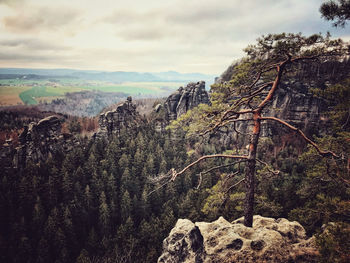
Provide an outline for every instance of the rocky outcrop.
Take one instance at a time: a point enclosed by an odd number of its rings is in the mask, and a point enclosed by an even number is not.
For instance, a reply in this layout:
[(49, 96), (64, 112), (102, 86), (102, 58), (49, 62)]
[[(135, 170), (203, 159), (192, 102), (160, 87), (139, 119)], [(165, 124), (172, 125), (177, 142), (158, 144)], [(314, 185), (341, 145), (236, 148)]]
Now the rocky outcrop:
[(103, 137), (107, 137), (114, 134), (119, 134), (121, 129), (126, 128), (131, 128), (137, 125), (138, 114), (136, 111), (136, 106), (132, 102), (132, 98), (128, 97), (126, 101), (122, 104), (118, 106), (115, 110), (110, 111), (100, 114), (99, 119), (99, 130), (96, 134), (96, 137), (100, 138)]
[(162, 263), (201, 262), (205, 263), (224, 262), (297, 262), (317, 262), (316, 258), (318, 254), (315, 244), (314, 238), (307, 239), (304, 228), (297, 222), (291, 222), (284, 218), (276, 219), (259, 216), (254, 216), (253, 228), (243, 226), (243, 218), (238, 219), (230, 223), (222, 217), (211, 223), (201, 222), (193, 223), (189, 220), (185, 219), (179, 219), (167, 238), (163, 242), (163, 254), (158, 258), (158, 263)]
[[(316, 96), (311, 92), (313, 88), (323, 89), (328, 86), (338, 83), (346, 78), (350, 72), (350, 61), (345, 61), (341, 62), (333, 61), (334, 62), (300, 64), (288, 77), (282, 78), (280, 85), (270, 104), (264, 110), (263, 115), (266, 116), (276, 117), (285, 121), (295, 126), (304, 132), (308, 136), (316, 135), (317, 136), (327, 133), (329, 129), (330, 121), (325, 113), (328, 109), (324, 100)], [(217, 138), (223, 145), (236, 145), (240, 148), (244, 148), (249, 142), (250, 137), (245, 135), (251, 133), (252, 122), (241, 121), (236, 123), (236, 128), (239, 133), (232, 132), (234, 128), (232, 123), (231, 129), (223, 130)], [(274, 138), (275, 141), (282, 142), (281, 145), (291, 143), (290, 136), (292, 136), (290, 131), (277, 122), (270, 121), (268, 122), (263, 122), (260, 133), (261, 137), (267, 137)], [(216, 79), (216, 84), (221, 84), (230, 81), (234, 75), (236, 66), (241, 62), (236, 62), (230, 66), (221, 76)], [(278, 147), (274, 150), (278, 151)], [(294, 145), (296, 140), (294, 139)]]
[[(327, 119), (323, 114), (327, 109), (324, 101), (308, 92), (306, 92), (312, 88), (317, 88), (316, 83), (311, 83), (305, 84), (295, 81), (282, 83), (273, 100), (270, 107), (267, 107), (264, 112), (264, 116), (271, 116), (279, 118), (286, 121), (302, 130), (307, 134), (314, 134), (319, 127), (327, 128)], [(272, 122), (267, 123), (263, 123), (261, 131), (261, 136), (266, 137), (281, 134), (281, 126)], [(243, 133), (249, 133), (248, 122), (240, 122), (237, 126), (238, 130)]]
[(14, 147), (12, 139), (7, 139), (0, 149), (0, 170), (7, 170), (12, 168), (13, 166), (13, 158), (16, 153), (16, 151)]
[(62, 126), (60, 119), (56, 116), (50, 116), (43, 119), (36, 123), (32, 122), (27, 126), (25, 126), (23, 131), (19, 137), (19, 145), (16, 149), (16, 153), (14, 159), (14, 165), (18, 168), (24, 167), (29, 160), (34, 163), (38, 163), (46, 161), (49, 158), (59, 153), (66, 152), (72, 149), (75, 145), (79, 143), (71, 134), (62, 134), (61, 130)]
[(169, 120), (174, 120), (176, 119), (189, 110), (201, 104), (210, 104), (208, 93), (205, 89), (205, 81), (200, 81), (196, 83), (189, 83), (185, 88), (181, 87), (174, 93), (169, 96), (164, 104), (164, 106), (167, 112)]

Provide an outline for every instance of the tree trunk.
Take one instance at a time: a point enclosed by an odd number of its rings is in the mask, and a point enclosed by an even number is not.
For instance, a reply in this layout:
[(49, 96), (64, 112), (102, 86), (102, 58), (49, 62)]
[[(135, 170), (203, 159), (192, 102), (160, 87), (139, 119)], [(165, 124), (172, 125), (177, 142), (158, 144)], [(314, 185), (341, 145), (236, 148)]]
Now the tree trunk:
[(245, 184), (246, 192), (244, 204), (244, 225), (248, 227), (252, 227), (253, 223), (254, 204), (255, 182), (256, 155), (258, 142), (259, 140), (261, 122), (259, 118), (260, 116), (260, 112), (255, 112), (253, 116), (254, 123), (253, 132), (250, 143), (249, 148), (248, 162), (247, 162), (245, 170)]

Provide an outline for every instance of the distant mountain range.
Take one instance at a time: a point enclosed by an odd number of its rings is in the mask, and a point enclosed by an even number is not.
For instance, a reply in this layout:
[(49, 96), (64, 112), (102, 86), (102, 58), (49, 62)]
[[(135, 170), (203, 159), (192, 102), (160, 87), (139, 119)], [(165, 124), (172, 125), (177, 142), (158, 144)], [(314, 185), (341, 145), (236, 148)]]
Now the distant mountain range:
[(160, 72), (156, 73), (140, 72), (132, 72), (118, 71), (112, 72), (88, 70), (60, 69), (42, 69), (20, 68), (0, 68), (0, 78), (5, 78), (17, 75), (18, 76), (28, 76), (33, 78), (41, 76), (46, 77), (67, 78), (74, 78), (86, 80), (95, 80), (113, 82), (119, 83), (131, 81), (132, 82), (189, 82), (193, 81), (194, 82), (202, 80), (206, 81), (208, 85), (214, 82), (215, 75), (210, 75), (198, 73), (181, 73), (174, 71)]

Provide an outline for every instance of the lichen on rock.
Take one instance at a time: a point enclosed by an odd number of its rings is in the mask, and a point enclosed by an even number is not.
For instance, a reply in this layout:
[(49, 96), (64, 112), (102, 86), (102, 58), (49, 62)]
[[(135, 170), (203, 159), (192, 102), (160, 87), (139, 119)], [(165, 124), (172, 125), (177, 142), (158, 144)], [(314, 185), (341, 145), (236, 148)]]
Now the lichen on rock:
[(182, 262), (203, 262), (203, 263), (216, 262), (316, 262), (318, 253), (315, 244), (314, 238), (307, 238), (304, 228), (297, 222), (291, 222), (284, 218), (276, 219), (255, 215), (252, 229), (243, 225), (243, 218), (239, 218), (231, 223), (227, 221), (222, 217), (212, 223), (200, 222), (194, 223), (186, 219), (179, 219), (177, 223), (168, 236), (163, 242), (163, 252), (158, 261), (159, 263)]

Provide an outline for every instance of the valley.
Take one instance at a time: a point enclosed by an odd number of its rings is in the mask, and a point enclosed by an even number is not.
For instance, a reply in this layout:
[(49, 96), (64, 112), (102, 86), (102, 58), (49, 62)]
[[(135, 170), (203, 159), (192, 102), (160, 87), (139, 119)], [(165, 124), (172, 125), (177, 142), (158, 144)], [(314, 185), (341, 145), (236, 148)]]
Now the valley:
[(118, 84), (101, 81), (85, 81), (81, 82), (66, 80), (58, 82), (46, 80), (32, 82), (27, 80), (9, 80), (0, 79), (0, 106), (19, 105), (17, 104), (34, 105), (48, 103), (55, 99), (63, 99), (67, 93), (72, 93), (84, 91), (96, 91), (114, 93), (123, 93), (127, 95), (132, 95), (139, 98), (152, 97), (162, 97), (169, 94), (180, 86), (186, 84), (183, 82), (135, 82), (129, 81)]
[(168, 1), (18, 0), (0, 0), (0, 263), (15, 263), (269, 263), (350, 263), (350, 71), (350, 0), (301, 1), (214, 1), (180, 0)]

